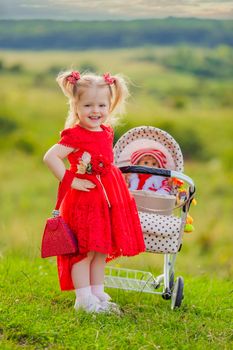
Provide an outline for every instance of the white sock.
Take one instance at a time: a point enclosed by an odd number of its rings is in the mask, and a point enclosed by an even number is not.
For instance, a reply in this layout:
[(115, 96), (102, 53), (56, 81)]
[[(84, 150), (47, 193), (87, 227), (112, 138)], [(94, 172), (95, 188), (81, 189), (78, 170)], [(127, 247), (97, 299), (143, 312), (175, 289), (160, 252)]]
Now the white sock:
[(96, 296), (101, 300), (99, 301), (107, 301), (111, 299), (111, 298), (108, 294), (104, 292), (104, 285), (102, 284), (100, 285), (92, 285), (91, 288), (92, 294)]
[(90, 285), (87, 287), (79, 288), (75, 290), (76, 296), (76, 298), (74, 308), (78, 311), (79, 309), (83, 309), (88, 312), (99, 312), (102, 310), (100, 305), (100, 301), (98, 297), (92, 294)]
[(77, 299), (81, 299), (85, 297), (91, 296), (92, 295), (91, 286), (86, 287), (80, 288), (79, 288), (75, 290), (76, 296)]

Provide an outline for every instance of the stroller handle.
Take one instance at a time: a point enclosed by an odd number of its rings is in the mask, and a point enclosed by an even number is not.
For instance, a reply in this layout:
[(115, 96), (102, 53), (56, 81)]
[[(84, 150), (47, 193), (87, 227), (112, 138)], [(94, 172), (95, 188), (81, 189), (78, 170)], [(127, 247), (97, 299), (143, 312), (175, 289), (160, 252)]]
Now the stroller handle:
[(175, 177), (179, 179), (184, 181), (190, 185), (192, 193), (194, 190), (195, 192), (195, 186), (193, 180), (188, 176), (182, 173), (176, 171), (165, 169), (158, 168), (154, 168), (143, 166), (135, 165), (137, 166), (127, 166), (119, 167), (122, 173), (138, 173), (155, 175), (167, 177)]

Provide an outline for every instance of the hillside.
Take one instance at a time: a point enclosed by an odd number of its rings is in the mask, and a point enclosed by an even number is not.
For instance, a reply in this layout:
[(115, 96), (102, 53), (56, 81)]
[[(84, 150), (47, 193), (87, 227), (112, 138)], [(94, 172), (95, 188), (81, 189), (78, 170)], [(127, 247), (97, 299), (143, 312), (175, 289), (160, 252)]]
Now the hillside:
[(233, 46), (233, 21), (229, 20), (204, 20), (191, 18), (189, 19), (169, 18), (165, 19), (140, 20), (128, 21), (95, 21), (90, 22), (86, 21), (70, 21), (38, 20), (0, 20), (0, 48), (17, 50), (24, 49), (42, 50), (51, 49), (67, 49), (76, 50), (76, 49), (133, 47), (151, 45), (164, 45), (187, 44), (206, 47), (213, 47), (222, 44)]
[[(84, 71), (88, 66), (98, 72), (108, 71), (114, 74), (119, 71), (131, 79), (130, 89), (132, 95), (127, 106), (127, 113), (115, 129), (115, 140), (130, 128), (140, 125), (150, 125), (158, 127), (170, 133), (179, 143), (185, 158), (185, 173), (194, 179), (197, 189), (198, 206), (191, 208), (191, 214), (194, 218), (195, 233), (185, 236), (180, 262), (181, 272), (196, 275), (205, 271), (229, 278), (233, 276), (231, 223), (232, 217), (232, 166), (233, 162), (232, 147), (233, 124), (232, 119), (232, 73), (230, 66), (233, 49), (224, 47), (210, 49), (183, 48), (180, 56), (180, 48), (168, 47), (145, 48), (113, 50), (61, 51), (26, 52), (22, 51), (2, 51), (0, 58), (2, 63), (1, 82), (4, 87), (0, 93), (0, 123), (1, 175), (0, 180), (2, 184), (1, 197), (1, 221), (2, 227), (0, 245), (3, 251), (23, 249), (26, 253), (36, 257), (39, 253), (40, 240), (44, 222), (54, 205), (57, 183), (42, 162), (43, 155), (50, 146), (57, 142), (67, 114), (67, 102), (55, 81), (57, 71), (72, 66)], [(218, 57), (219, 66), (229, 69), (228, 73), (222, 69), (215, 69), (219, 74), (206, 73), (207, 68), (213, 70), (213, 66), (208, 66), (207, 62), (215, 62)], [(144, 263), (136, 265), (139, 269), (144, 268), (143, 264), (155, 263), (148, 256)], [(191, 58), (195, 59), (197, 66), (191, 71)], [(180, 70), (179, 62), (186, 63), (185, 70)], [(200, 69), (201, 65), (205, 70), (203, 75)]]

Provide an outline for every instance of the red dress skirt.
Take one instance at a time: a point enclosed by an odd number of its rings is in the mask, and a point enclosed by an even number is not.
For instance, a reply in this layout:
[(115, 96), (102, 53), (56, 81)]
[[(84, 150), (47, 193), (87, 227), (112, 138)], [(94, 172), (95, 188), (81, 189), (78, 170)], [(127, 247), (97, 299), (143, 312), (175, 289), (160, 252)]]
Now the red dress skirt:
[(101, 124), (102, 131), (91, 131), (80, 126), (76, 125), (75, 127), (63, 130), (59, 144), (74, 148), (76, 150), (68, 155), (68, 159), (70, 163), (70, 170), (76, 173), (84, 152), (87, 152), (91, 158), (91, 169), (83, 175), (79, 174), (75, 175), (80, 178), (87, 179), (95, 183), (96, 187), (92, 189), (88, 192), (72, 189), (68, 191), (62, 203), (60, 210), (64, 219), (75, 234), (77, 238), (79, 250), (77, 254), (58, 256), (57, 261), (59, 279), (61, 290), (69, 290), (74, 289), (71, 276), (71, 269), (73, 264), (78, 262), (85, 258), (88, 252), (93, 251), (99, 252), (107, 255), (106, 262), (120, 256), (133, 256), (145, 251), (143, 236), (135, 202), (128, 189), (123, 176), (118, 168), (113, 165), (113, 132), (111, 128)]

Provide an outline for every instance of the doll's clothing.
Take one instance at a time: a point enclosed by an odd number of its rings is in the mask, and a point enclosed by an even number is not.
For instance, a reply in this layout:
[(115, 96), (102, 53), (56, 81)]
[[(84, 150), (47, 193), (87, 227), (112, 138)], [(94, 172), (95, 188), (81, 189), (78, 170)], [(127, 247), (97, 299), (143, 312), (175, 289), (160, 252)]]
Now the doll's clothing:
[[(66, 129), (62, 131), (59, 143), (64, 146), (71, 147), (76, 149), (68, 155), (68, 160), (70, 164), (70, 171), (74, 172), (76, 177), (89, 180), (95, 183), (96, 187), (87, 192), (74, 189), (69, 189), (61, 205), (60, 210), (62, 216), (76, 236), (79, 250), (77, 254), (58, 256), (57, 261), (60, 286), (62, 290), (67, 290), (74, 289), (71, 276), (72, 265), (87, 257), (87, 252), (94, 251), (107, 255), (106, 262), (120, 256), (133, 256), (145, 251), (145, 246), (140, 222), (135, 202), (128, 189), (120, 170), (113, 163), (113, 130), (109, 127), (101, 125), (102, 131), (91, 131), (80, 126), (76, 125), (75, 127)], [(88, 159), (88, 155), (91, 156), (91, 160), (87, 167), (88, 173), (82, 174), (76, 174), (80, 160), (84, 159)]]
[(169, 194), (171, 190), (171, 186), (168, 183), (168, 179), (162, 176), (157, 176), (149, 174), (130, 174), (129, 181), (129, 189), (132, 190), (147, 190), (154, 191), (158, 194)]

